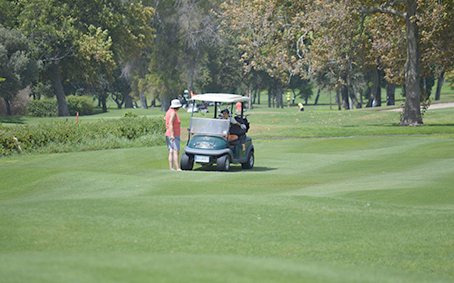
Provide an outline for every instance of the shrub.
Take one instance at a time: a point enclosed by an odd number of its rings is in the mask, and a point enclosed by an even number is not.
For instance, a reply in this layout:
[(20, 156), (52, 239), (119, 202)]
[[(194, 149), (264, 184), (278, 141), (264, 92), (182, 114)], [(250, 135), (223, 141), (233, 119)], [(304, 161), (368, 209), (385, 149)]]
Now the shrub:
[(14, 152), (21, 152), (22, 150), (21, 146), (17, 138), (18, 137), (15, 137), (13, 133), (0, 130), (0, 156), (9, 155), (13, 153)]
[(93, 114), (93, 103), (92, 99), (86, 96), (77, 96), (71, 95), (66, 97), (68, 109), (71, 116), (75, 116), (78, 111), (80, 115), (89, 115)]
[(132, 112), (128, 112), (124, 114), (124, 117), (138, 117), (138, 115)]
[(159, 144), (163, 143), (162, 135), (165, 131), (165, 123), (161, 118), (131, 117), (124, 117), (119, 119), (103, 120), (87, 123), (55, 122), (41, 123), (37, 125), (19, 125), (11, 127), (0, 125), (0, 155), (9, 155), (15, 152), (62, 152), (80, 150), (105, 149), (122, 147), (147, 146)]
[(35, 100), (31, 100), (27, 108), (27, 112), (29, 116), (38, 117), (57, 117), (58, 115), (58, 107), (56, 99), (51, 99), (45, 98), (47, 99)]

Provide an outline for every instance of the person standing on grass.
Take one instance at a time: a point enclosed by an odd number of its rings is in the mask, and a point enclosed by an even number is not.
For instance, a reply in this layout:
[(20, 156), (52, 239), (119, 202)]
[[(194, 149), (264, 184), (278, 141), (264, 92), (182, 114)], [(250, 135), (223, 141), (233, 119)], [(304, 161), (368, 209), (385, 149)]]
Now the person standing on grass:
[(180, 125), (181, 123), (179, 117), (176, 112), (182, 107), (180, 100), (176, 99), (171, 101), (171, 105), (165, 116), (166, 126), (166, 142), (169, 152), (169, 164), (170, 170), (174, 170), (181, 171), (179, 164), (180, 139)]

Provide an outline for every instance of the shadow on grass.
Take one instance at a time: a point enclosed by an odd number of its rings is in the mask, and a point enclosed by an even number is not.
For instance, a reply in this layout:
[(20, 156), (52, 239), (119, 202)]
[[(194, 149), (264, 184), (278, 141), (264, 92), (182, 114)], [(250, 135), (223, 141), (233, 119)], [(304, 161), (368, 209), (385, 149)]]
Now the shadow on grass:
[[(230, 172), (239, 172), (243, 171), (245, 172), (249, 171), (258, 172), (264, 172), (269, 171), (276, 170), (276, 168), (262, 167), (254, 167), (251, 169), (242, 169), (242, 167), (237, 165), (231, 165), (229, 171)], [(200, 166), (202, 167), (194, 168), (193, 171), (217, 171), (216, 166)]]
[(94, 107), (93, 110), (93, 114), (90, 115), (96, 115), (105, 113), (109, 112), (109, 110), (108, 108), (106, 112), (103, 112), (103, 111), (102, 107), (97, 106), (99, 107)]
[(25, 119), (23, 116), (0, 116), (0, 123), (9, 123), (22, 124), (26, 124)]
[(454, 127), (454, 124), (424, 124), (424, 126), (428, 126), (429, 127), (434, 126), (449, 127)]

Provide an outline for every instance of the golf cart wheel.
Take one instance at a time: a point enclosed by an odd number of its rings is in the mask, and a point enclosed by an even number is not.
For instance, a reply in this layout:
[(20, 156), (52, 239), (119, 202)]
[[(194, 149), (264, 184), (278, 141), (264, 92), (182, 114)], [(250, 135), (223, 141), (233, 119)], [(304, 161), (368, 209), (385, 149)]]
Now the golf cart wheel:
[(244, 163), (242, 163), (242, 168), (245, 169), (251, 169), (253, 168), (255, 159), (254, 158), (254, 152), (251, 150), (248, 157), (248, 161)]
[(193, 169), (194, 159), (192, 155), (191, 156), (185, 153), (183, 153), (181, 157), (180, 164), (182, 170), (191, 170)]
[(229, 171), (230, 165), (230, 159), (229, 155), (223, 155), (217, 159), (217, 170), (220, 171)]

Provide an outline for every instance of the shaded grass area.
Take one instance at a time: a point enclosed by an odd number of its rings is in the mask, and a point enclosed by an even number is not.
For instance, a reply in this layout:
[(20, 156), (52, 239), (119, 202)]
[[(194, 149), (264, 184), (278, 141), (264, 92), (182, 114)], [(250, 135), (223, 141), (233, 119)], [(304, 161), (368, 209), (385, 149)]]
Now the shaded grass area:
[(0, 177), (2, 184), (0, 191), (0, 277), (10, 282), (298, 282), (454, 282), (454, 248), (454, 202), (453, 177), (454, 139), (451, 135), (426, 137), (402, 136), (319, 139), (259, 140), (254, 142), (256, 149), (256, 164), (253, 170), (240, 170), (240, 166), (232, 165), (232, 172), (222, 173), (198, 166), (191, 172), (171, 172), (167, 170), (167, 150), (163, 147), (127, 149), (88, 152), (8, 157), (0, 160)]

